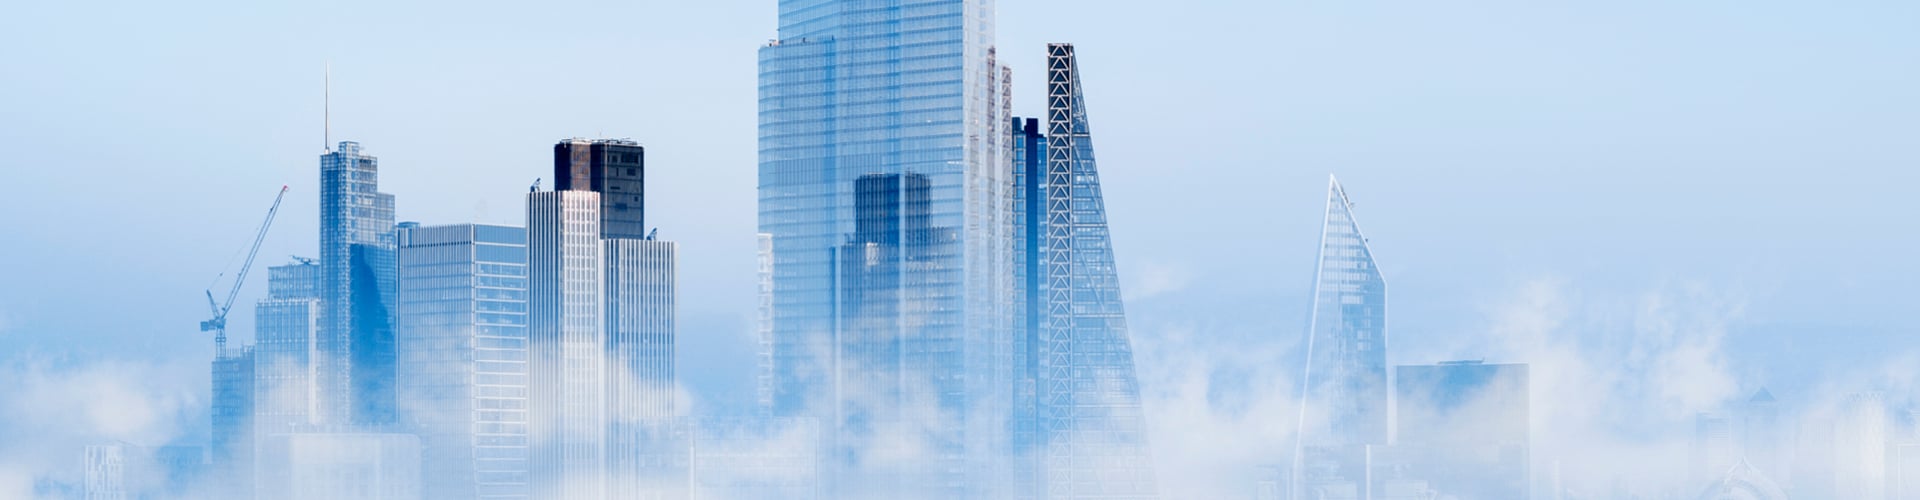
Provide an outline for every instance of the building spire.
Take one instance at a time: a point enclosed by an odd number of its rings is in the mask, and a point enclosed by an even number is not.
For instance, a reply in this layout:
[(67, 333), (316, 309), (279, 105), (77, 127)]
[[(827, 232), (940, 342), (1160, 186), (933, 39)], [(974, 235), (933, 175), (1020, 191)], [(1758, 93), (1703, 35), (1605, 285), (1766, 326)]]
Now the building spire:
[(323, 79), (323, 153), (330, 153), (332, 144), (330, 138), (330, 61), (325, 62), (325, 69)]

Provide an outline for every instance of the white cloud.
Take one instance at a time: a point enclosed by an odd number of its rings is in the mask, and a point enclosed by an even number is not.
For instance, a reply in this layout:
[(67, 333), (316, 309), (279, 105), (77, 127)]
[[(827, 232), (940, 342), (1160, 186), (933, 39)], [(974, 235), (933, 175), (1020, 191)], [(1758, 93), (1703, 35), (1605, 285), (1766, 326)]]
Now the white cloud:
[(1604, 491), (1620, 479), (1652, 489), (1689, 488), (1683, 481), (1693, 417), (1700, 412), (1719, 410), (1740, 393), (1723, 347), (1728, 325), (1743, 314), (1742, 302), (1700, 286), (1665, 288), (1629, 295), (1591, 294), (1557, 280), (1539, 280), (1527, 283), (1490, 309), (1491, 336), (1481, 352), (1496, 361), (1529, 363), (1531, 378), (1532, 435), (1536, 466), (1544, 470), (1559, 460), (1566, 485), (1589, 491)]
[(36, 359), (0, 360), (0, 380), (8, 380), (9, 390), (0, 391), (0, 463), (0, 496), (18, 489), (23, 480), (29, 490), (35, 478), (47, 477), (70, 482), (76, 480), (84, 446), (118, 441), (147, 446), (165, 445), (188, 433), (198, 423), (206, 404), (193, 389), (205, 384), (204, 366), (190, 363), (167, 364), (119, 361), (91, 361), (67, 366)]
[(1180, 265), (1154, 261), (1145, 261), (1131, 264), (1121, 278), (1126, 281), (1123, 290), (1127, 300), (1143, 300), (1162, 295), (1184, 291), (1190, 284), (1193, 278), (1192, 273)]

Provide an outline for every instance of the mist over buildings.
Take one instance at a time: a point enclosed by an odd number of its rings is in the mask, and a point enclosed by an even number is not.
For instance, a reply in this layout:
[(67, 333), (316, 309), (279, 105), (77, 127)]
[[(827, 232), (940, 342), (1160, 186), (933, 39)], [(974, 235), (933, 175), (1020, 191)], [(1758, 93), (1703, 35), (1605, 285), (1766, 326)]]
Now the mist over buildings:
[[(679, 6), (700, 16), (638, 16), (634, 6), (601, 6), (593, 27), (628, 18), (650, 29), (585, 29), (546, 37), (505, 30), (468, 50), (395, 48), (451, 73), (491, 50), (509, 72), (574, 75), (538, 86), (500, 75), (454, 84), (364, 59), (337, 61), (347, 103), (322, 152), (301, 139), (253, 141), (208, 122), (233, 111), (180, 112), (167, 145), (73, 148), (115, 101), (3, 98), (34, 127), (0, 124), (22, 186), (61, 185), (53, 151), (81, 151), (112, 174), (78, 203), (29, 188), (0, 202), (0, 222), (19, 235), (0, 257), (12, 279), (1, 287), (0, 498), (961, 498), (1250, 499), (1907, 498), (1920, 496), (1920, 350), (1903, 307), (1911, 301), (1910, 162), (1915, 72), (1865, 61), (1916, 43), (1886, 12), (1757, 8), (1748, 18), (1696, 7), (1518, 7), (1502, 11), (1532, 24), (1490, 25), (1411, 5), (1390, 19), (1331, 6), (1046, 4), (810, 1)], [(41, 70), (0, 81), (0, 97), (98, 92), (68, 72)], [(217, 348), (187, 320), (207, 320), (199, 289), (220, 266), (207, 295), (230, 338)], [(353, 11), (360, 28), (436, 16), (397, 7)], [(555, 14), (480, 10), (471, 21), (517, 27)], [(645, 36), (631, 55), (583, 56), (580, 47)], [(1643, 32), (1659, 50), (1596, 43)], [(422, 108), (367, 109), (385, 91)], [(1786, 60), (1829, 78), (1774, 76)], [(466, 96), (462, 112), (427, 112), (450, 96)], [(1701, 23), (1727, 31), (1711, 42), (1690, 38)], [(267, 215), (265, 183), (286, 186)], [(1148, 21), (1179, 30), (1139, 37)], [(198, 37), (148, 36), (161, 47)], [(1511, 74), (1489, 61), (1530, 61)], [(231, 329), (219, 314), (232, 286)]]

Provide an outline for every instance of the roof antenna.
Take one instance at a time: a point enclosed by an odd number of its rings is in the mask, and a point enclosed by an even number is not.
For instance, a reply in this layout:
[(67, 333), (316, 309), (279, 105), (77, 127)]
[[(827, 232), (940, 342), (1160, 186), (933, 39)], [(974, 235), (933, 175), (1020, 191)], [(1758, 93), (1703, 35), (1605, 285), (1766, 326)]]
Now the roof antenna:
[(323, 100), (323, 153), (331, 153), (330, 128), (330, 60), (325, 63), (324, 89)]

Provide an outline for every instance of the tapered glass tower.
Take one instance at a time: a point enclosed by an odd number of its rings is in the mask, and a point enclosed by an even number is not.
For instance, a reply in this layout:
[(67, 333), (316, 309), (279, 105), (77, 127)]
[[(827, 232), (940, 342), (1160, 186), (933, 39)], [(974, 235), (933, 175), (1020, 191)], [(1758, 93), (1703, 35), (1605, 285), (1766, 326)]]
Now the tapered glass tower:
[[(796, 0), (780, 2), (778, 38), (760, 51), (760, 230), (771, 236), (773, 262), (770, 409), (774, 415), (820, 417), (830, 448), (829, 487), (839, 497), (961, 497), (995, 484), (982, 476), (1002, 450), (1011, 383), (1007, 363), (1011, 342), (1007, 178), (998, 160), (1004, 111), (1001, 73), (993, 58), (993, 2), (989, 0)], [(939, 251), (916, 253), (907, 239), (894, 251), (857, 227), (863, 213), (914, 214), (945, 241), (925, 242)], [(857, 349), (854, 361), (871, 359), (883, 338), (912, 343), (915, 362), (857, 366), (843, 364), (842, 350)], [(912, 193), (874, 200), (860, 209), (861, 186), (887, 191), (884, 180), (861, 184), (862, 179), (891, 179), (894, 191), (924, 189), (923, 199)], [(901, 460), (881, 460), (857, 446), (863, 442), (881, 442), (915, 451)], [(847, 251), (867, 251), (872, 260), (857, 263)], [(841, 481), (861, 473), (876, 473), (875, 480)], [(868, 387), (864, 381), (889, 379), (884, 387)], [(857, 337), (842, 336), (857, 327)]]
[(1352, 212), (1353, 205), (1339, 182), (1331, 176), (1310, 320), (1290, 483), (1296, 496), (1319, 485), (1358, 481), (1364, 485), (1370, 447), (1388, 444), (1388, 417), (1386, 284)]

